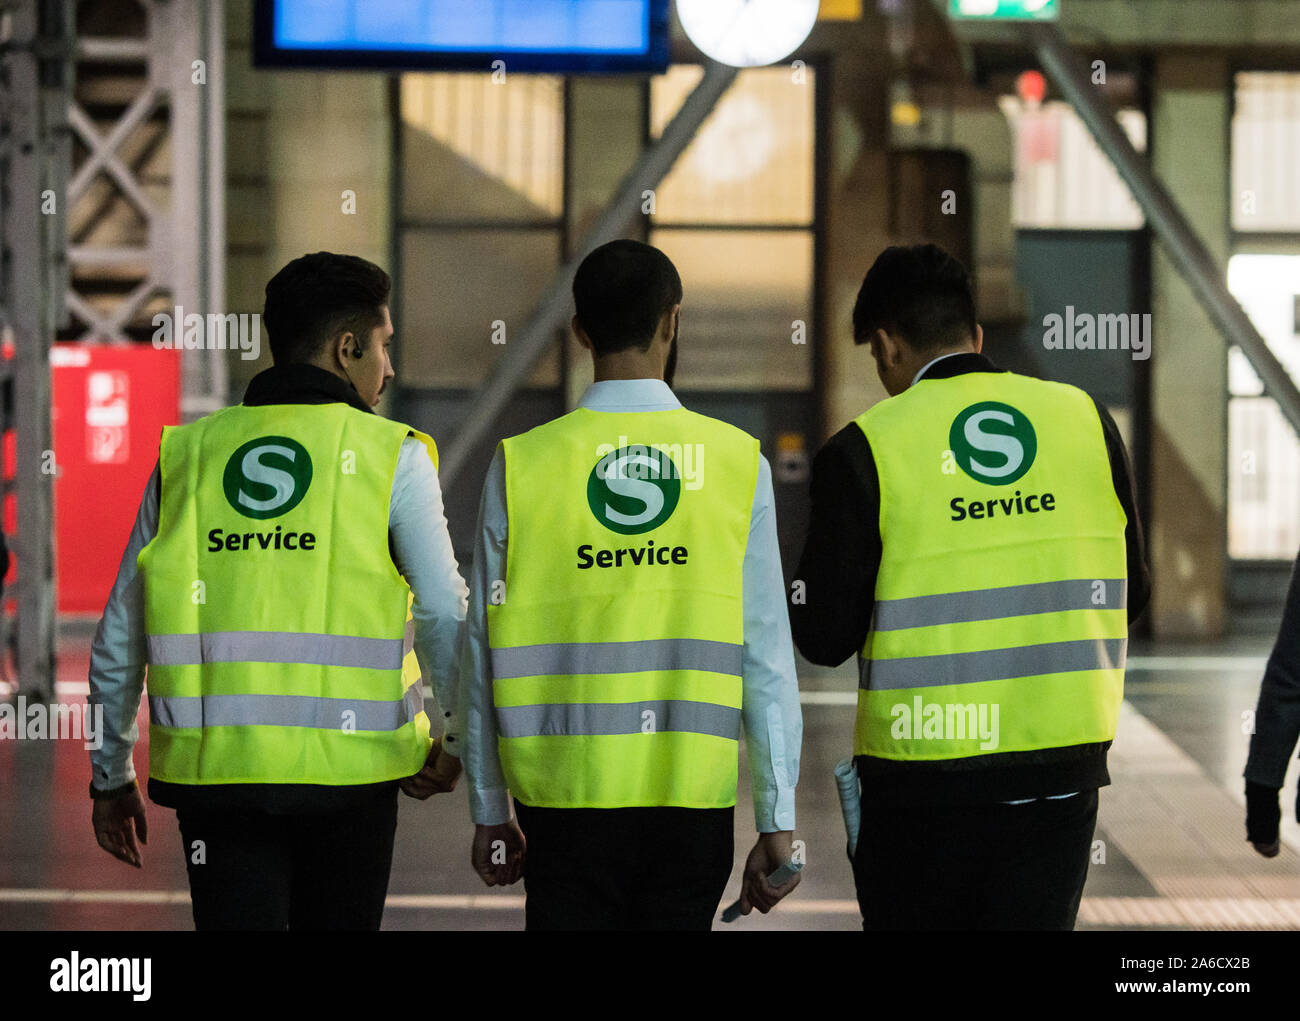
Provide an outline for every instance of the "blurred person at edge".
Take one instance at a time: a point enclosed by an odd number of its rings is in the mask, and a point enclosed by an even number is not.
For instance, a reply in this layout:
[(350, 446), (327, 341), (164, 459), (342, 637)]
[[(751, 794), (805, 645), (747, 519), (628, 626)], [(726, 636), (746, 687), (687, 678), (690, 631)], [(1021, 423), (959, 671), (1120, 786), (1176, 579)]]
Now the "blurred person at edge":
[(855, 344), (870, 344), (878, 374), (889, 395), (830, 439), (813, 463), (809, 533), (798, 570), (806, 601), (790, 605), (795, 643), (812, 662), (834, 666), (858, 654), (859, 684), (854, 750), (862, 803), (861, 830), (852, 864), (865, 929), (1073, 929), (1087, 872), (1100, 788), (1110, 783), (1106, 763), (1122, 697), (1128, 625), (1147, 604), (1150, 586), (1129, 458), (1106, 407), (1075, 387), (1006, 372), (985, 357), (967, 271), (936, 245), (887, 248), (867, 273), (852, 314)]
[[(472, 819), (476, 825), (471, 862), (488, 886), (525, 880), (527, 929), (709, 929), (732, 870), (739, 737), (743, 719), (758, 837), (744, 867), (740, 910), (767, 912), (798, 885), (798, 876), (778, 888), (766, 877), (791, 859), (802, 724), (776, 532), (770, 470), (755, 438), (723, 422), (686, 410), (670, 390), (683, 291), (679, 273), (662, 251), (637, 241), (619, 240), (591, 251), (575, 273), (573, 331), (594, 359), (594, 380), (573, 412), (500, 444), (490, 465), (481, 500), (460, 677)], [(687, 468), (687, 452), (707, 451), (707, 467), (695, 456), (698, 477)]]
[[(1255, 714), (1255, 728), (1251, 736), (1247, 766), (1245, 770), (1247, 806), (1247, 839), (1261, 855), (1272, 858), (1280, 853), (1280, 790), (1284, 784), (1287, 765), (1300, 735), (1300, 558), (1299, 554), (1293, 567), (1281, 625), (1274, 647), (1267, 663)], [(1300, 822), (1300, 800), (1298, 796), (1296, 812)]]
[(389, 277), (381, 268), (358, 257), (321, 252), (290, 261), (267, 285), (264, 318), (274, 364), (250, 380), (242, 404), (162, 432), (160, 451), (92, 647), (89, 700), (104, 707), (105, 741), (91, 756), (94, 832), (102, 849), (139, 868), (148, 825), (132, 762), (137, 712), (147, 665), (150, 715), (148, 794), (156, 804), (176, 809), (189, 876), (195, 925), (200, 929), (378, 929), (392, 864), (398, 789), (419, 800), (452, 789), (460, 772), (454, 720), (440, 739), (430, 740), (420, 669), (431, 678), (446, 722), (456, 710), (451, 668), (468, 594), (449, 541), (431, 438), (371, 412), (393, 374), (390, 359)]

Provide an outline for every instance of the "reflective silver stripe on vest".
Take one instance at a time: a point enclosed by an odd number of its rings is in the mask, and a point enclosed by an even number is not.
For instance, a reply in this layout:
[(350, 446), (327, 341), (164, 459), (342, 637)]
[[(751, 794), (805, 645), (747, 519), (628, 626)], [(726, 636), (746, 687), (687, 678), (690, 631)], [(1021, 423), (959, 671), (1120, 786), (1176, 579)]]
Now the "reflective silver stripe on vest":
[(700, 639), (661, 639), (656, 640), (598, 643), (563, 643), (491, 649), (493, 675), (497, 679), (550, 675), (606, 674), (674, 670), (694, 670), (741, 676), (743, 645)]
[(547, 736), (616, 735), (645, 733), (676, 732), (702, 734), (738, 740), (741, 722), (741, 709), (709, 703), (681, 700), (648, 700), (629, 703), (557, 703), (495, 708), (499, 730), (504, 738)]
[[(1096, 609), (1124, 609), (1127, 605), (1127, 578), (1121, 579), (1083, 579), (1049, 582), (877, 601), (872, 630), (885, 631), (1062, 611)], [(1098, 581), (1104, 584), (1105, 603), (1094, 602), (1094, 587)]]
[(413, 720), (423, 709), (422, 685), (413, 683), (398, 701), (389, 701), (285, 695), (245, 694), (190, 696), (149, 696), (150, 720), (153, 725), (175, 728), (192, 728), (226, 726), (281, 726), (314, 728), (324, 730), (341, 730), (345, 727), (356, 731), (387, 732), (396, 730)]
[(415, 637), (415, 624), (413, 619), (406, 620), (402, 648), (403, 658), (413, 650)]
[(177, 635), (148, 635), (148, 663), (159, 666), (175, 666), (219, 662), (300, 663), (306, 664), (377, 669), (401, 669), (404, 640), (304, 633), (238, 631)]
[(1121, 668), (1125, 665), (1126, 639), (1088, 639), (943, 655), (890, 659), (862, 660), (859, 665), (860, 687), (872, 690), (889, 690), (963, 684), (1076, 671)]

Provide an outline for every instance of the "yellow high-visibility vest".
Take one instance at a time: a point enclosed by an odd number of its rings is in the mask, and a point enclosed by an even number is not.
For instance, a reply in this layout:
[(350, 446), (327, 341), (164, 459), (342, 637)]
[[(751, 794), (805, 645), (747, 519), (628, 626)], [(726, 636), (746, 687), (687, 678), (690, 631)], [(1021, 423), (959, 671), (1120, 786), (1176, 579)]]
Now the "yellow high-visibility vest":
[(582, 409), (504, 442), (508, 536), (504, 585), (489, 601), (487, 612), (500, 759), (513, 796), (529, 806), (610, 808), (639, 806), (724, 807), (735, 805), (742, 696), (743, 624), (742, 573), (759, 462), (759, 441), (732, 426), (682, 409), (642, 413), (609, 413)]
[(150, 777), (180, 784), (262, 783), (363, 784), (400, 778), (420, 771), (431, 745), (409, 615), (412, 593), (391, 559), (387, 544), (389, 504), (400, 445), (408, 434), (423, 440), (436, 466), (434, 441), (404, 425), (338, 403), (230, 407), (186, 426), (164, 428), (160, 449), (161, 502), (158, 532), (137, 557), (145, 588), (150, 724)]
[(880, 481), (880, 530), (883, 554), (876, 583), (873, 624), (862, 649), (854, 753), (896, 760), (942, 760), (1110, 741), (1115, 735), (1127, 648), (1125, 515), (1115, 492), (1100, 417), (1090, 397), (1078, 388), (1007, 373), (969, 373), (946, 379), (924, 380), (855, 419), (870, 443)]

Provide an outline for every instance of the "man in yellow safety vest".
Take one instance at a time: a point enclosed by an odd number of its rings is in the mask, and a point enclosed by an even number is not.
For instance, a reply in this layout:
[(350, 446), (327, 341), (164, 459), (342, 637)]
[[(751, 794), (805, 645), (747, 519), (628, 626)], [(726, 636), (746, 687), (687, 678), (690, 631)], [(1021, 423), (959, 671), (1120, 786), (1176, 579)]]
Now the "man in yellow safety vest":
[(756, 439), (732, 426), (684, 409), (669, 387), (683, 287), (673, 264), (656, 248), (625, 239), (590, 252), (575, 274), (573, 332), (594, 357), (595, 380), (572, 413), (501, 443), (488, 471), (480, 512), (461, 673), (476, 869), (488, 885), (517, 881), (526, 858), (526, 925), (531, 929), (708, 929), (732, 868), (738, 741), (743, 720), (749, 751), (758, 839), (747, 860), (742, 885), (742, 912), (770, 910), (798, 881), (775, 886), (767, 877), (798, 854), (792, 840), (801, 722), (767, 463)]
[(798, 571), (804, 599), (792, 602), (793, 632), (800, 651), (816, 664), (835, 665), (858, 653), (859, 683), (854, 753), (861, 785), (862, 819), (853, 864), (864, 927), (874, 929), (1073, 928), (1086, 875), (1100, 788), (1110, 782), (1105, 763), (1121, 703), (1128, 624), (1147, 602), (1149, 586), (1129, 460), (1110, 414), (1081, 389), (1000, 370), (984, 356), (967, 273), (956, 260), (930, 245), (884, 251), (865, 278), (853, 315), (855, 340), (871, 346), (879, 376), (889, 394), (829, 441), (814, 461), (810, 531)]
[(150, 799), (178, 812), (197, 928), (379, 928), (391, 865), (399, 788), (418, 799), (452, 788), (459, 772), (454, 733), (431, 742), (420, 667), (431, 679), (446, 718), (456, 709), (450, 671), (467, 593), (448, 540), (431, 438), (371, 412), (390, 378), (389, 278), (381, 268), (360, 258), (321, 252), (289, 262), (267, 285), (264, 317), (275, 365), (250, 381), (242, 404), (163, 432), (159, 455), (94, 642), (90, 669), (91, 701), (105, 706), (105, 741), (92, 755), (93, 826), (101, 848), (138, 868), (148, 828), (131, 761), (142, 683), (148, 671)]

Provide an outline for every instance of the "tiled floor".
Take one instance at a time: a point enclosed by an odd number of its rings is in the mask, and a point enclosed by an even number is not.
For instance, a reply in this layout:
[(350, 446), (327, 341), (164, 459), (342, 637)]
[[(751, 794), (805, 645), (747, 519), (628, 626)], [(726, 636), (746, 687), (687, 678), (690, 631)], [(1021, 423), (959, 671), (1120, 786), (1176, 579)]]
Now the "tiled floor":
[[(1135, 646), (1131, 649), (1125, 708), (1110, 761), (1113, 785), (1102, 792), (1097, 839), (1103, 842), (1105, 860), (1092, 865), (1078, 928), (1300, 928), (1300, 828), (1294, 820), (1295, 778), (1283, 793), (1285, 846), (1280, 857), (1265, 861), (1244, 842), (1242, 780), (1248, 740), (1242, 714), (1254, 708), (1268, 642), (1246, 640), (1208, 646)], [(0, 740), (0, 929), (187, 928), (191, 925), (181, 847), (172, 811), (150, 806), (152, 834), (143, 871), (128, 868), (99, 850), (91, 834), (87, 755), (78, 740)], [(805, 729), (797, 836), (806, 842), (808, 864), (800, 890), (768, 917), (753, 915), (734, 928), (853, 930), (860, 927), (832, 768), (850, 749), (855, 675), (849, 666), (832, 672), (808, 666), (802, 679)], [(421, 803), (403, 799), (385, 926), (393, 929), (522, 928), (522, 885), (503, 891), (484, 888), (469, 867), (469, 823), (464, 789)], [(61, 641), (59, 700), (72, 703), (84, 700), (88, 644), (84, 627)], [(753, 840), (745, 769), (742, 764), (735, 867), (727, 899), (738, 890), (740, 869)], [(145, 771), (146, 751), (137, 747), (137, 769)]]

